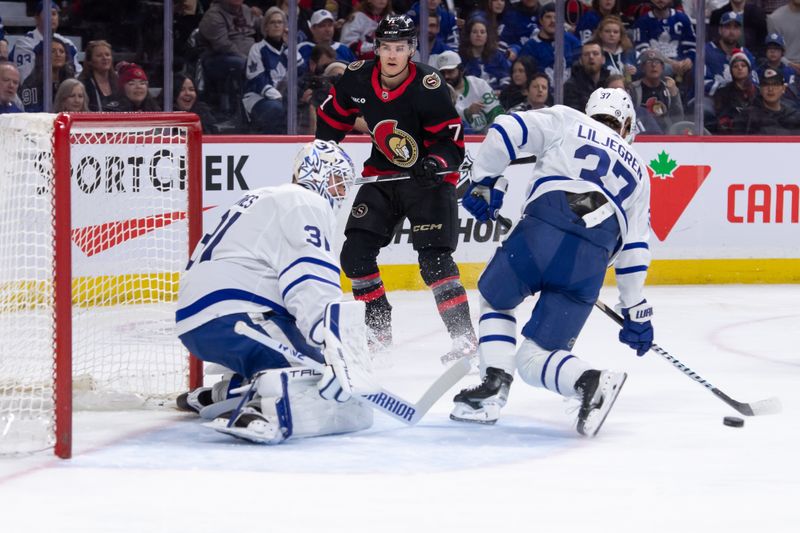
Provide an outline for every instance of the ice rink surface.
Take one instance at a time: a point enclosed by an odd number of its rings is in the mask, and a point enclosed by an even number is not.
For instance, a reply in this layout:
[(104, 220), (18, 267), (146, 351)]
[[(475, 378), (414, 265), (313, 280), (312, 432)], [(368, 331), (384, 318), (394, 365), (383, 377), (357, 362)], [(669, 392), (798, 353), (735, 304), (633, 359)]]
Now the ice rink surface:
[[(455, 386), (416, 427), (409, 428), (376, 412), (374, 428), (355, 434), (290, 441), (274, 448), (244, 443), (200, 426), (198, 419), (172, 410), (75, 414), (75, 457), (64, 462), (47, 453), (0, 459), (0, 532), (124, 533), (253, 531), (264, 532), (547, 532), (797, 532), (800, 473), (800, 285), (733, 286), (649, 287), (645, 293), (655, 309), (656, 342), (732, 398), (747, 403), (777, 395), (785, 407), (780, 415), (747, 418), (743, 429), (723, 426), (722, 417), (737, 413), (653, 352), (642, 358), (617, 341), (617, 326), (598, 310), (592, 314), (573, 352), (598, 367), (626, 370), (630, 376), (598, 437), (588, 441), (573, 430), (576, 403), (516, 380), (497, 426), (464, 425), (447, 419)], [(413, 400), (444, 370), (438, 359), (450, 346), (429, 292), (397, 292), (389, 295), (394, 307), (395, 347), (379, 361), (385, 387)], [(611, 305), (616, 301), (616, 289), (606, 288), (600, 298)], [(469, 291), (473, 317), (477, 316), (477, 293)], [(532, 301), (517, 315), (520, 327), (531, 306)], [(464, 386), (475, 384), (478, 376), (464, 378)]]

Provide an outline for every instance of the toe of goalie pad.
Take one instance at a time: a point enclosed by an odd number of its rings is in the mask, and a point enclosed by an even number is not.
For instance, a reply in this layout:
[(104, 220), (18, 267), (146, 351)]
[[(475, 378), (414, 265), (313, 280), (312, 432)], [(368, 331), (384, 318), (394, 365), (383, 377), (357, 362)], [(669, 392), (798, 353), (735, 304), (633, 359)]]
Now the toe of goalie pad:
[(588, 412), (585, 417), (581, 416), (578, 417), (576, 428), (579, 434), (590, 438), (596, 436), (603, 424), (614, 404), (627, 378), (627, 374), (623, 372), (602, 371), (599, 379), (599, 383), (592, 399), (592, 407)]
[(255, 409), (247, 407), (241, 411), (232, 423), (230, 419), (222, 417), (214, 420), (203, 425), (224, 434), (230, 435), (237, 438), (251, 442), (262, 444), (277, 444), (283, 441), (286, 437), (280, 426), (266, 418), (259, 412)]
[(450, 419), (456, 421), (482, 424), (487, 425), (492, 425), (496, 423), (499, 418), (501, 406), (494, 404), (487, 404), (478, 408), (474, 408), (467, 404), (456, 402), (450, 414)]

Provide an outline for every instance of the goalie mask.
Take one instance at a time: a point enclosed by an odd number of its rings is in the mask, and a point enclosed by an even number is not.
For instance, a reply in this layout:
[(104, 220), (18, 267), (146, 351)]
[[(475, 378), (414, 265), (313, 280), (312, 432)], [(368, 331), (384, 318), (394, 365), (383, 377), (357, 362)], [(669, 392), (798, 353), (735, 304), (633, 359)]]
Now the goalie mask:
[(635, 137), (635, 130), (636, 116), (633, 104), (629, 96), (625, 90), (618, 88), (599, 88), (592, 93), (586, 105), (585, 113), (589, 116), (610, 127), (622, 135), (628, 143), (632, 143)]
[(347, 195), (355, 177), (355, 172), (353, 163), (349, 156), (335, 143), (321, 140), (314, 140), (303, 147), (296, 155), (293, 168), (293, 181), (305, 188), (316, 192), (329, 201), (332, 206), (338, 206)]

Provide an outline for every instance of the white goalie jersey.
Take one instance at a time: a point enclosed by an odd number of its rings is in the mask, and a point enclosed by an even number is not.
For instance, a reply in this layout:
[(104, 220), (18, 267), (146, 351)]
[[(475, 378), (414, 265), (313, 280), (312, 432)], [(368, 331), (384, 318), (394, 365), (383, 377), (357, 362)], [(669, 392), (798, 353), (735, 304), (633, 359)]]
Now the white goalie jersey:
[(561, 190), (576, 193), (597, 191), (606, 196), (616, 215), (621, 232), (621, 240), (611, 261), (615, 268), (621, 303), (627, 308), (643, 300), (642, 290), (651, 256), (648, 243), (650, 232), (650, 184), (646, 165), (640, 157), (618, 133), (581, 112), (565, 106), (558, 105), (550, 108), (499, 116), (490, 128), (472, 167), (474, 180), (501, 175), (511, 160), (531, 154), (538, 158), (526, 193), (525, 207), (536, 198), (550, 191)]
[(294, 317), (298, 328), (313, 345), (320, 346), (324, 340), (322, 322), (326, 304), (342, 299), (339, 264), (332, 250), (332, 240), (336, 227), (335, 213), (328, 202), (318, 194), (294, 184), (262, 188), (248, 192), (222, 216), (216, 228), (199, 242), (181, 279), (176, 316), (177, 331), (180, 335), (218, 317), (235, 313), (256, 313), (273, 312)]

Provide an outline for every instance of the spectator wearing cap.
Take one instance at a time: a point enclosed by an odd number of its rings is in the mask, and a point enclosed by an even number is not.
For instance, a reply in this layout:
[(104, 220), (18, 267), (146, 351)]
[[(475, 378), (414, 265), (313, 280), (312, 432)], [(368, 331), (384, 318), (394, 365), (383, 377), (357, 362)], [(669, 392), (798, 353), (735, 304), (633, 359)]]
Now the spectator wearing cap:
[[(202, 64), (208, 92), (216, 98), (241, 90), (241, 84), (244, 76), (248, 53), (255, 42), (255, 37), (261, 25), (261, 17), (256, 18), (251, 9), (243, 4), (243, 0), (214, 0), (201, 19), (199, 26), (200, 44), (208, 49), (203, 55)], [(219, 102), (222, 107), (227, 106), (229, 102), (224, 96)]]
[(464, 74), (464, 66), (461, 58), (456, 52), (446, 51), (437, 56), (434, 67), (439, 70), (447, 83), (452, 88), (456, 95), (455, 107), (465, 127), (465, 133), (481, 134), (486, 132), (497, 116), (503, 114), (504, 110), (490, 85), (483, 79), (473, 76)]
[(722, 134), (744, 133), (738, 120), (754, 102), (757, 94), (756, 86), (752, 78), (752, 64), (748, 56), (741, 51), (735, 50), (730, 59), (729, 68), (732, 81), (715, 92), (713, 101), (714, 105), (714, 112), (717, 118), (716, 132)]
[(349, 16), (342, 27), (340, 39), (342, 43), (350, 47), (357, 59), (371, 59), (375, 57), (374, 51), (375, 45), (375, 31), (381, 19), (392, 12), (390, 0), (363, 0)]
[(789, 61), (796, 72), (800, 73), (800, 0), (789, 0), (785, 5), (775, 10), (767, 19), (767, 24), (769, 33), (778, 33), (783, 37), (785, 44), (785, 51), (784, 55)]
[(630, 94), (635, 107), (644, 109), (647, 114), (653, 117), (661, 131), (668, 131), (672, 124), (684, 120), (684, 114), (681, 96), (676, 83), (672, 78), (664, 75), (665, 60), (657, 50), (652, 49), (644, 51), (639, 59), (642, 76), (639, 80), (632, 82), (630, 86)]
[[(554, 3), (549, 3), (540, 9), (538, 17), (540, 28), (538, 33), (524, 44), (520, 50), (519, 56), (531, 56), (538, 66), (539, 70), (545, 72), (548, 76), (552, 85), (554, 80), (553, 75), (553, 70), (555, 62), (555, 50), (556, 16)], [(569, 74), (569, 68), (581, 55), (581, 46), (579, 41), (573, 34), (564, 32), (564, 56), (563, 61), (565, 72)]]
[(0, 61), (0, 114), (9, 113), (17, 113), (24, 112), (24, 108), (18, 100), (17, 94), (20, 84), (20, 75), (18, 69), (13, 63), (6, 61)]
[(781, 71), (771, 68), (765, 68), (760, 77), (759, 97), (746, 114), (746, 123), (744, 131), (751, 134), (772, 135), (795, 135), (800, 133), (800, 110), (788, 106), (782, 101), (786, 88)]
[(741, 16), (743, 32), (736, 46), (740, 48), (745, 47), (757, 56), (761, 55), (767, 33), (766, 13), (759, 6), (746, 0), (731, 0), (725, 5), (712, 11), (709, 20), (707, 41), (712, 41), (718, 37), (722, 16), (732, 12)]
[(571, 75), (564, 85), (564, 105), (580, 111), (584, 110), (592, 92), (603, 86), (610, 73), (604, 65), (605, 60), (600, 43), (593, 41), (589, 41), (582, 46), (580, 60), (572, 66)]
[[(659, 135), (665, 133), (650, 112), (640, 105), (634, 107), (636, 118), (636, 134), (643, 133), (654, 135)], [(626, 84), (624, 76), (617, 74), (613, 74), (608, 77), (605, 84), (606, 88), (617, 88), (622, 89), (631, 94), (631, 89), (630, 84)]]
[(286, 109), (284, 96), (287, 91), (287, 74), (290, 63), (299, 73), (304, 67), (303, 60), (298, 51), (294, 61), (290, 62), (288, 56), (288, 48), (285, 42), (287, 22), (286, 13), (274, 6), (268, 9), (263, 19), (262, 34), (264, 38), (253, 45), (249, 53), (246, 74), (246, 81), (243, 105), (249, 117), (253, 132), (268, 134), (286, 134)]
[(42, 54), (42, 48), (44, 21), (42, 14), (45, 4), (49, 4), (51, 8), (51, 30), (53, 39), (57, 39), (65, 44), (67, 56), (67, 62), (71, 64), (73, 72), (77, 74), (83, 69), (77, 59), (78, 50), (70, 40), (56, 32), (59, 22), (60, 6), (55, 2), (44, 2), (40, 1), (36, 4), (34, 12), (35, 29), (27, 32), (25, 36), (17, 40), (8, 58), (17, 65), (23, 82), (33, 72), (37, 53)]
[(695, 61), (696, 45), (696, 39), (692, 23), (686, 14), (672, 8), (673, 0), (652, 0), (652, 10), (635, 21), (634, 26), (634, 41), (637, 52), (641, 54), (645, 49), (654, 48), (660, 52), (666, 60), (665, 69), (666, 74), (675, 78), (679, 83), (691, 73)]
[(137, 64), (133, 63), (122, 63), (118, 69), (118, 82), (120, 90), (122, 94), (120, 101), (119, 111), (124, 112), (146, 112), (161, 111), (161, 108), (154, 98), (149, 94), (149, 81), (147, 76), (143, 69)]
[(309, 22), (309, 27), (311, 34), (311, 41), (307, 41), (303, 42), (298, 45), (298, 50), (305, 64), (308, 65), (308, 61), (312, 50), (314, 46), (320, 44), (329, 46), (336, 52), (336, 59), (348, 64), (356, 59), (349, 47), (340, 42), (334, 41), (334, 29), (335, 18), (331, 12), (325, 9), (321, 9), (313, 12)]
[[(719, 36), (716, 41), (708, 42), (705, 47), (705, 70), (704, 91), (707, 96), (713, 97), (718, 89), (731, 82), (730, 63), (734, 51), (738, 51), (745, 55), (751, 66), (755, 64), (755, 59), (749, 50), (737, 48), (742, 34), (742, 20), (740, 15), (733, 12), (727, 12), (720, 18)], [(755, 82), (758, 78), (753, 78)]]
[(784, 76), (784, 82), (790, 86), (794, 84), (796, 77), (794, 69), (786, 64), (783, 56), (785, 49), (784, 41), (781, 35), (776, 33), (769, 33), (765, 41), (765, 57), (757, 69), (757, 74), (761, 77), (764, 71), (768, 68), (775, 70)]
[(504, 54), (497, 49), (497, 36), (489, 32), (489, 27), (485, 19), (481, 17), (473, 17), (466, 24), (462, 33), (462, 38), (459, 50), (459, 54), (463, 61), (465, 75), (480, 78), (488, 82), (492, 89), (498, 92), (510, 83), (510, 72), (511, 64)]

